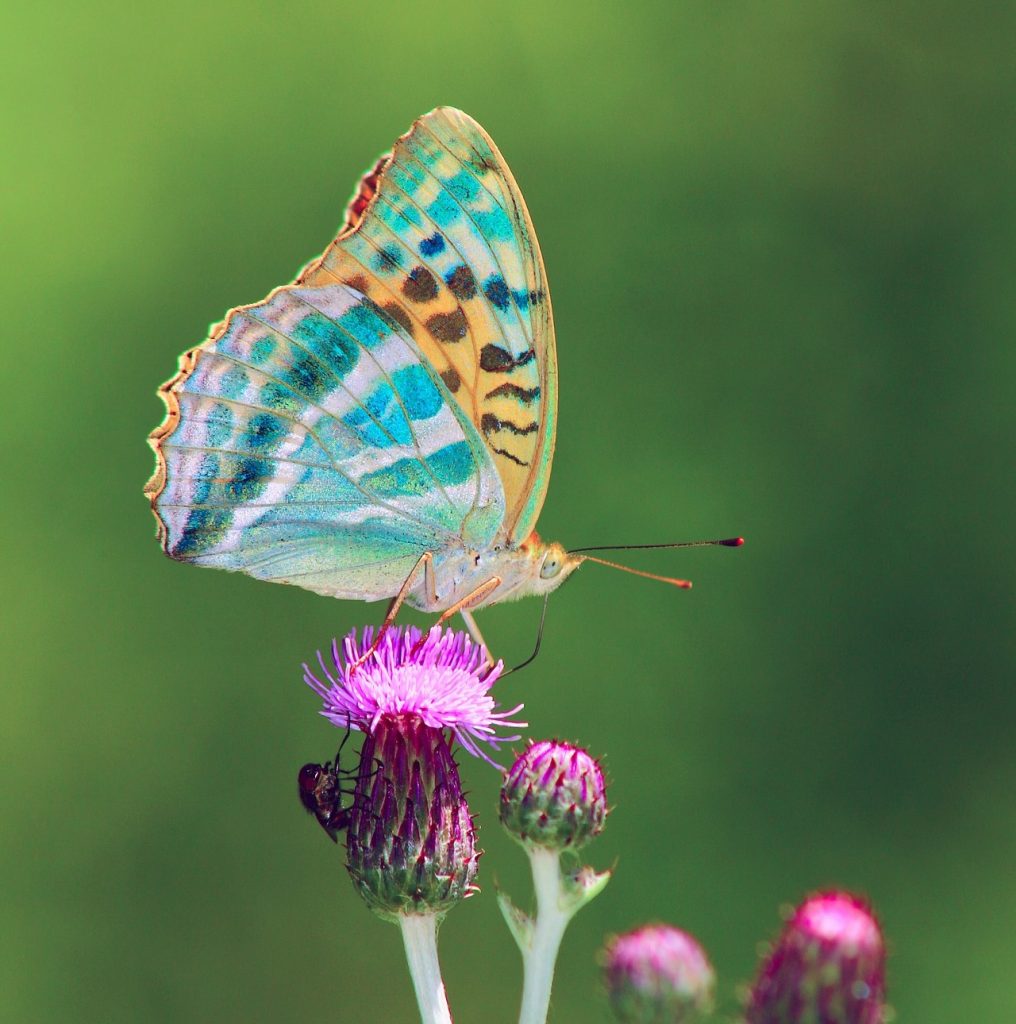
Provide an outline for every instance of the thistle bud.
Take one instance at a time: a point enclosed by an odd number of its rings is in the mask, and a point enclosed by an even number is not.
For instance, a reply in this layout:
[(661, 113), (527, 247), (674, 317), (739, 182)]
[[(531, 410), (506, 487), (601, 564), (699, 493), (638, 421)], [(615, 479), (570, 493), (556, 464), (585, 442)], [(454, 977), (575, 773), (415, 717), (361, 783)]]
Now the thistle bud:
[(385, 715), (365, 738), (361, 753), (361, 763), (349, 816), (347, 838), (348, 868), (356, 887), (370, 908), (384, 918), (395, 919), (401, 915), (442, 914), (473, 891), (478, 857), (472, 820), (461, 787), (458, 772), (444, 731), (426, 726), (417, 715)]
[(602, 830), (607, 812), (604, 776), (599, 765), (586, 751), (565, 742), (542, 741), (532, 744), (518, 757), (506, 775), (500, 798), (500, 818), (507, 831), (527, 847), (540, 847), (552, 850), (577, 849)]
[(618, 1020), (624, 1024), (691, 1024), (702, 1020), (711, 1010), (715, 978), (713, 970), (701, 946), (688, 934), (676, 928), (663, 924), (646, 926), (608, 941), (602, 959), (604, 981), (611, 1005)]
[(796, 909), (766, 959), (762, 963), (752, 989), (746, 1017), (747, 1024), (882, 1024), (885, 987), (885, 948), (879, 925), (867, 903), (844, 892), (827, 892), (810, 897)]

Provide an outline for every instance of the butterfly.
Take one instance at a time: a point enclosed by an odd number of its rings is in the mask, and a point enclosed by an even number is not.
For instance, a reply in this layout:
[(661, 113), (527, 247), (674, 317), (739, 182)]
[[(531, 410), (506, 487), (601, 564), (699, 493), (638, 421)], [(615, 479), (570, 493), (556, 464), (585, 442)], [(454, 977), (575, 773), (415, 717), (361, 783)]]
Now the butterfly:
[(361, 180), (336, 239), (289, 284), (275, 289), (263, 301), (232, 309), (204, 343), (182, 355), (178, 372), (158, 390), (167, 407), (165, 421), (149, 435), (157, 466), (145, 489), (157, 520), (160, 543), (170, 558), (298, 586), (339, 599), (391, 600), (386, 625), (403, 602), (446, 619), (458, 611), (481, 642), (472, 609), (525, 596), (550, 594), (589, 556), (540, 539), (535, 529), (550, 478), (557, 422), (558, 370), (549, 288), (535, 232), (519, 187), (490, 136), (466, 113), (442, 106), (419, 118)]

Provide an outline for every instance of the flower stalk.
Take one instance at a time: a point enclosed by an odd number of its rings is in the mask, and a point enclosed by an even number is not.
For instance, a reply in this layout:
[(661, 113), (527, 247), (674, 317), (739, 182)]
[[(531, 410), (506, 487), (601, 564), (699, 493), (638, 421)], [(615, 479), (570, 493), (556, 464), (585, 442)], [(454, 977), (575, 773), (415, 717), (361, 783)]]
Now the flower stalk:
[[(586, 751), (563, 742), (545, 741), (530, 745), (507, 771), (501, 794), (500, 817), (505, 828), (526, 849), (532, 872), (537, 914), (533, 918), (518, 909), (504, 892), (498, 892), (499, 906), (523, 957), (524, 980), (519, 1024), (544, 1024), (548, 1011), (557, 955), (567, 924), (579, 909), (601, 892), (609, 880), (610, 872), (599, 873), (579, 865), (574, 851), (602, 830), (606, 814), (605, 782), (598, 764)], [(562, 870), (562, 857), (577, 865), (573, 870)]]
[(522, 949), (524, 973), (524, 983), (519, 1023), (524, 1024), (543, 1024), (547, 1016), (557, 956), (563, 936), (574, 910), (567, 912), (562, 907), (563, 883), (560, 867), (560, 855), (554, 851), (538, 848), (530, 853), (530, 859), (537, 911), (528, 948)]
[(420, 1012), (422, 1024), (451, 1024), (452, 1020), (440, 971), (436, 941), (438, 918), (437, 914), (400, 914), (398, 918), (408, 965)]

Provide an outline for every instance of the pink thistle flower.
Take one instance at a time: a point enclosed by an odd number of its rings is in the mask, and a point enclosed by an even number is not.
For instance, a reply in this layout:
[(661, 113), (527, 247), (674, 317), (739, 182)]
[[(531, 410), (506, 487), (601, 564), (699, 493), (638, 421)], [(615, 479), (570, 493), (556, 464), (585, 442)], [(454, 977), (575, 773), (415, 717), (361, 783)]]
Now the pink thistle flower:
[(672, 1024), (691, 1024), (711, 1012), (715, 975), (705, 953), (696, 940), (685, 932), (666, 924), (650, 924), (609, 940), (602, 956), (603, 976), (609, 998), (618, 1020), (626, 1024), (656, 1021)]
[(375, 731), (365, 737), (353, 800), (348, 814), (347, 867), (359, 894), (376, 914), (387, 919), (423, 914), (444, 915), (452, 906), (477, 891), (474, 884), (479, 858), (473, 821), (463, 792), (456, 765), (444, 732), (424, 725), (417, 717), (384, 715)]
[(521, 753), (506, 774), (500, 797), (500, 815), (502, 823), (509, 833), (525, 846), (561, 850), (570, 847), (577, 849), (602, 831), (607, 813), (605, 780), (600, 765), (587, 751), (564, 741), (550, 740), (532, 743)]
[(879, 924), (867, 903), (849, 893), (833, 891), (810, 896), (795, 910), (767, 958), (763, 961), (752, 989), (746, 1017), (747, 1024), (879, 1024), (884, 1020), (885, 974), (885, 947)]
[(361, 664), (356, 664), (373, 642), (374, 628), (367, 626), (358, 640), (355, 629), (343, 639), (341, 652), (337, 640), (332, 643), (330, 668), (319, 651), (318, 660), (323, 680), (305, 663), (304, 680), (323, 699), (322, 715), (338, 726), (373, 733), (385, 717), (415, 718), (429, 729), (449, 730), (464, 750), (497, 766), (479, 744), (485, 744), (496, 751), (501, 744), (517, 741), (520, 736), (498, 734), (500, 729), (524, 728), (528, 723), (512, 719), (525, 705), (519, 704), (509, 710), (500, 710), (490, 690), (503, 671), (503, 661), (489, 667), (487, 650), (462, 633), (434, 626), (425, 637), (417, 627), (390, 626), (375, 651)]
[[(301, 799), (331, 834), (346, 828), (347, 867), (359, 893), (373, 911), (383, 917), (404, 923), (410, 918), (443, 916), (451, 907), (474, 892), (478, 858), (475, 831), (450, 744), (454, 737), (467, 752), (495, 764), (485, 750), (520, 738), (501, 731), (527, 725), (513, 718), (523, 705), (502, 711), (489, 691), (503, 670), (502, 662), (490, 667), (486, 650), (461, 633), (434, 626), (425, 636), (416, 627), (391, 627), (372, 650), (375, 633), (371, 626), (332, 643), (330, 663), (318, 652), (320, 675), (304, 664), (304, 680), (323, 699), (322, 715), (341, 729), (355, 728), (365, 734), (356, 775), (345, 775), (336, 766), (334, 786), (326, 767), (312, 765), (300, 775)], [(351, 803), (343, 807), (341, 782), (355, 777)]]

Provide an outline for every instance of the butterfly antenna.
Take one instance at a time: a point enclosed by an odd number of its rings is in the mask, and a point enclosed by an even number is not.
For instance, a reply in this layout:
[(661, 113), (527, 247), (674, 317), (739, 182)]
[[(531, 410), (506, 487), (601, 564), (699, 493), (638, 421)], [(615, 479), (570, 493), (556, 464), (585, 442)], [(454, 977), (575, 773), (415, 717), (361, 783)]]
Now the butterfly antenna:
[(734, 538), (653, 544), (635, 544), (585, 547), (571, 550), (568, 554), (578, 554), (596, 551), (636, 550), (688, 548), (711, 546), (741, 547), (744, 543), (744, 537), (734, 537)]
[(624, 572), (645, 578), (651, 579), (669, 584), (684, 589), (690, 589), (692, 585), (691, 581), (683, 579), (667, 577), (632, 568), (621, 564), (589, 555), (582, 555), (579, 560), (592, 562), (620, 570)]
[(522, 662), (501, 675), (501, 679), (527, 666), (533, 662), (539, 654), (541, 647), (548, 604), (550, 595), (548, 593), (545, 597), (540, 619), (535, 647), (531, 655)]
[(589, 561), (607, 566), (638, 576), (666, 583), (684, 589), (691, 589), (692, 581), (664, 576), (640, 570), (611, 561), (593, 556), (587, 553), (595, 551), (634, 550), (651, 550), (716, 546), (741, 547), (745, 541), (742, 537), (724, 539), (656, 544), (640, 544), (586, 547), (569, 551), (570, 554), (579, 556), (581, 561)]

